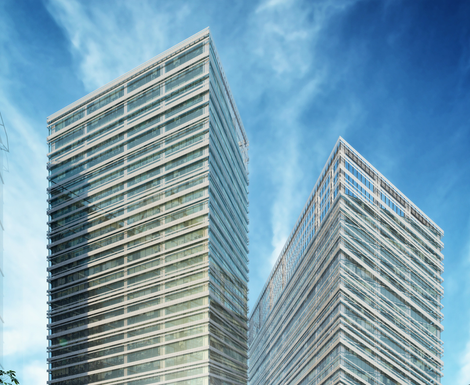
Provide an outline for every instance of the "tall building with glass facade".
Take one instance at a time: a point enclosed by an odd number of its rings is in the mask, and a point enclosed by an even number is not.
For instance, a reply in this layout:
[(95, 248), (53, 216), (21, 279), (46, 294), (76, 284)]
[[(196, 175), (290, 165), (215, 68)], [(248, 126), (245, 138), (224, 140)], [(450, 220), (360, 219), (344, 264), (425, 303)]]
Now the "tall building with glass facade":
[(49, 384), (62, 385), (97, 384), (130, 385), (161, 384), (174, 385), (247, 384), (248, 172), (247, 138), (209, 31), (206, 29), (49, 117), (49, 164), (49, 257), (49, 325)]
[(437, 384), (441, 382), (443, 347), (441, 337), (442, 325), (441, 300), (443, 293), (441, 274), (443, 270), (442, 230), (344, 140), (339, 138), (250, 316), (249, 337), (249, 385), (274, 384), (304, 385), (311, 384), (410, 384), (414, 385)]

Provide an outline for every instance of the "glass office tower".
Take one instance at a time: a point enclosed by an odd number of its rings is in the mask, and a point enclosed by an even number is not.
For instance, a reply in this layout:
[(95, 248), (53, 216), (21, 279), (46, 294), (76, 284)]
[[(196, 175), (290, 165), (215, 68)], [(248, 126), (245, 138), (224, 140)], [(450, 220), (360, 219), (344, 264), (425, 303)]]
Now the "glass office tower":
[(249, 343), (249, 383), (253, 385), (264, 384), (314, 385), (325, 384), (410, 384), (414, 385), (439, 384), (442, 370), (441, 312), (443, 257), (441, 253), (443, 232), (421, 211), (345, 141), (339, 138), (250, 316)]
[(60, 111), (48, 117), (49, 135), (49, 258), (49, 385), (110, 384), (142, 385), (149, 384), (195, 385), (247, 383), (247, 245), (248, 203), (247, 138), (210, 34), (206, 29)]

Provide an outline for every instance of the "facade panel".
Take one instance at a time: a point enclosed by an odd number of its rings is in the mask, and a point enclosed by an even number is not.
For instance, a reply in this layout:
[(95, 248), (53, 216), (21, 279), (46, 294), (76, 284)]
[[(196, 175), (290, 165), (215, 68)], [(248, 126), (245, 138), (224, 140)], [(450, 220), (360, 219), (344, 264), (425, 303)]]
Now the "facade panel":
[(328, 160), (287, 243), (278, 260), (250, 316), (249, 345), (249, 381), (250, 385), (267, 384), (408, 384), (419, 385), (440, 383), (442, 372), (441, 312), (443, 257), (442, 230), (436, 225), (340, 137)]
[(247, 186), (247, 143), (246, 135), (208, 29), (194, 36), (55, 114), (49, 117), (49, 211), (49, 383), (58, 385), (101, 384), (143, 385), (156, 383), (182, 385), (247, 384)]

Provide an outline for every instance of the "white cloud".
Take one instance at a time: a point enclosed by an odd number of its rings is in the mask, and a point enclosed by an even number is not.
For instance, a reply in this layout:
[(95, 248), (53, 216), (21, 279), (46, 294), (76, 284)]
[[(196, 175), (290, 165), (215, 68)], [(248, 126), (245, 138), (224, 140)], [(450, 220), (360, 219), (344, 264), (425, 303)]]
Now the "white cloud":
[[(468, 339), (464, 351), (460, 355), (460, 368), (458, 374), (458, 385), (466, 385), (470, 384), (470, 324), (469, 324), (465, 334), (463, 330), (461, 335), (466, 335)], [(464, 258), (462, 258), (463, 263), (464, 267), (460, 273), (466, 274), (467, 278), (470, 278), (470, 268), (469, 270), (470, 262), (470, 241), (468, 241), (464, 251)], [(467, 296), (470, 294), (470, 285), (466, 279), (464, 288), (460, 287), (461, 292), (463, 289)], [(466, 228), (469, 229), (470, 227), (470, 220)], [(467, 229), (467, 237), (469, 233)], [(468, 309), (466, 309), (467, 313), (468, 315)]]
[[(274, 93), (280, 89), (291, 86), (294, 79), (300, 77), (307, 72), (312, 64), (312, 59), (307, 48), (317, 37), (320, 26), (311, 26), (306, 21), (306, 16), (298, 2), (273, 0), (262, 3), (250, 18), (247, 36), (250, 51), (254, 54), (249, 65), (260, 70), (259, 88)], [(298, 119), (306, 100), (311, 99), (321, 86), (321, 77), (309, 80), (307, 85), (298, 90), (294, 99), (274, 98), (279, 108), (271, 112), (264, 123), (272, 126), (272, 141), (277, 150), (261, 155), (266, 158), (260, 163), (252, 165), (267, 171), (273, 187), (274, 199), (271, 205), (271, 228), (272, 234), (271, 243), (272, 251), (266, 264), (262, 264), (264, 271), (262, 275), (267, 276), (278, 257), (292, 229), (292, 223), (301, 207), (298, 203), (302, 201), (302, 187), (303, 169), (299, 163), (301, 139), (299, 138)], [(272, 82), (266, 84), (267, 78)]]
[(463, 353), (460, 360), (461, 366), (459, 372), (458, 381), (458, 385), (468, 385), (470, 382), (470, 340), (469, 340)]
[(277, 8), (281, 6), (286, 6), (292, 3), (293, 0), (267, 0), (260, 4), (256, 10), (255, 13), (259, 13), (264, 11), (273, 9)]
[(183, 5), (170, 11), (163, 3), (159, 3), (157, 7), (155, 2), (132, 2), (126, 1), (96, 2), (92, 5), (74, 0), (49, 0), (48, 5), (48, 10), (57, 23), (64, 31), (70, 42), (70, 49), (78, 64), (79, 71), (78, 76), (82, 79), (86, 89), (92, 91), (153, 57), (168, 47), (169, 33), (189, 15), (190, 9), (189, 5)]
[(24, 369), (23, 376), (21, 384), (34, 385), (43, 385), (47, 383), (48, 377), (46, 369), (45, 363), (40, 361), (31, 361)]
[[(277, 78), (289, 74), (289, 81), (306, 73), (311, 63), (311, 52), (306, 48), (314, 42), (322, 23), (310, 24), (307, 20), (308, 14), (304, 12), (297, 1), (282, 1), (276, 0), (263, 3), (250, 18), (250, 30), (247, 36), (250, 43), (250, 48), (255, 55), (260, 67), (273, 70)], [(274, 81), (281, 81), (284, 79), (277, 79)], [(257, 39), (251, 39), (254, 35)]]
[[(15, 368), (20, 375), (30, 355), (36, 353), (45, 357), (46, 335), (46, 257), (46, 215), (45, 192), (46, 186), (45, 157), (46, 149), (43, 138), (36, 134), (32, 123), (19, 112), (16, 107), (10, 104), (4, 94), (0, 94), (0, 102), (10, 138), (9, 172), (5, 173), (4, 200), (4, 222), (5, 226), (4, 241), (4, 289), (7, 294), (4, 300), (4, 352), (5, 362)], [(44, 194), (37, 194), (40, 190)]]
[[(329, 73), (326, 59), (323, 50), (329, 39), (325, 33), (332, 19), (338, 16), (355, 2), (348, 3), (321, 1), (309, 4), (293, 0), (273, 0), (263, 2), (250, 17), (246, 37), (248, 48), (251, 55), (247, 71), (257, 68), (257, 88), (270, 95), (272, 105), (277, 105), (265, 114), (263, 124), (270, 126), (270, 130), (266, 130), (272, 142), (269, 153), (260, 155), (266, 159), (251, 165), (267, 171), (272, 183), (274, 198), (271, 206), (272, 252), (268, 259), (270, 263), (262, 265), (264, 270), (272, 267), (285, 243), (312, 187), (310, 178), (305, 177), (306, 168), (302, 162), (305, 152), (303, 137), (305, 132), (314, 129), (301, 120), (301, 116), (314, 101), (336, 83), (338, 75)], [(351, 101), (347, 109), (338, 111), (336, 118), (325, 127), (325, 132), (310, 146), (309, 157), (314, 158), (320, 170), (339, 135), (345, 131), (358, 115), (360, 108)], [(283, 95), (295, 95), (288, 99)]]
[[(46, 252), (46, 204), (45, 200), (46, 178), (46, 147), (44, 137), (35, 127), (44, 127), (44, 119), (29, 116), (18, 107), (18, 103), (24, 102), (29, 97), (18, 92), (26, 86), (19, 79), (11, 74), (15, 64), (24, 60), (24, 53), (19, 45), (10, 43), (18, 38), (16, 30), (7, 19), (2, 18), (0, 38), (0, 46), (8, 46), (8, 55), (2, 55), (0, 69), (0, 107), (9, 137), (10, 149), (8, 156), (9, 171), (3, 173), (5, 183), (4, 188), (4, 254), (3, 259), (4, 265), (3, 294), (4, 292), (3, 317), (5, 322), (3, 332), (3, 364), (5, 368), (15, 370), (21, 383), (25, 383), (24, 379), (29, 378), (26, 383), (37, 384), (45, 384), (46, 338)], [(27, 377), (33, 361), (37, 361), (42, 357), (42, 378), (32, 374)], [(23, 100), (19, 100), (15, 95), (22, 95)]]
[(306, 100), (313, 98), (320, 92), (322, 84), (320, 78), (315, 78), (310, 81), (299, 93), (296, 99), (290, 102), (278, 116), (276, 130), (273, 134), (278, 138), (278, 143), (282, 144), (277, 150), (271, 153), (269, 161), (269, 173), (276, 190), (275, 198), (271, 210), (272, 238), (271, 243), (273, 251), (270, 257), (271, 267), (275, 263), (292, 229), (291, 221), (296, 218), (305, 200), (305, 195), (309, 188), (303, 183), (304, 175), (304, 168), (300, 163), (300, 148), (302, 139), (298, 130), (286, 129), (289, 127), (299, 125), (298, 119)]

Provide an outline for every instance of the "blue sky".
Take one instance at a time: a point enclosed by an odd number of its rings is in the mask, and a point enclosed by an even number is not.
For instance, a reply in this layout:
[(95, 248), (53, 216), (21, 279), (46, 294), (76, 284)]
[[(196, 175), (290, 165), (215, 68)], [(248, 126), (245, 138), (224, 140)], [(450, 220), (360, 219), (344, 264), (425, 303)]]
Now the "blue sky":
[(210, 27), (250, 141), (250, 304), (254, 303), (336, 140), (341, 135), (445, 231), (444, 385), (469, 385), (470, 376), (470, 2), (453, 0), (341, 0), (161, 1), (0, 0), (0, 107), (10, 138), (9, 171), (5, 179), (4, 336), (5, 367), (17, 370), (22, 384), (44, 384), (46, 380), (46, 294), (46, 117), (111, 80), (206, 27)]

